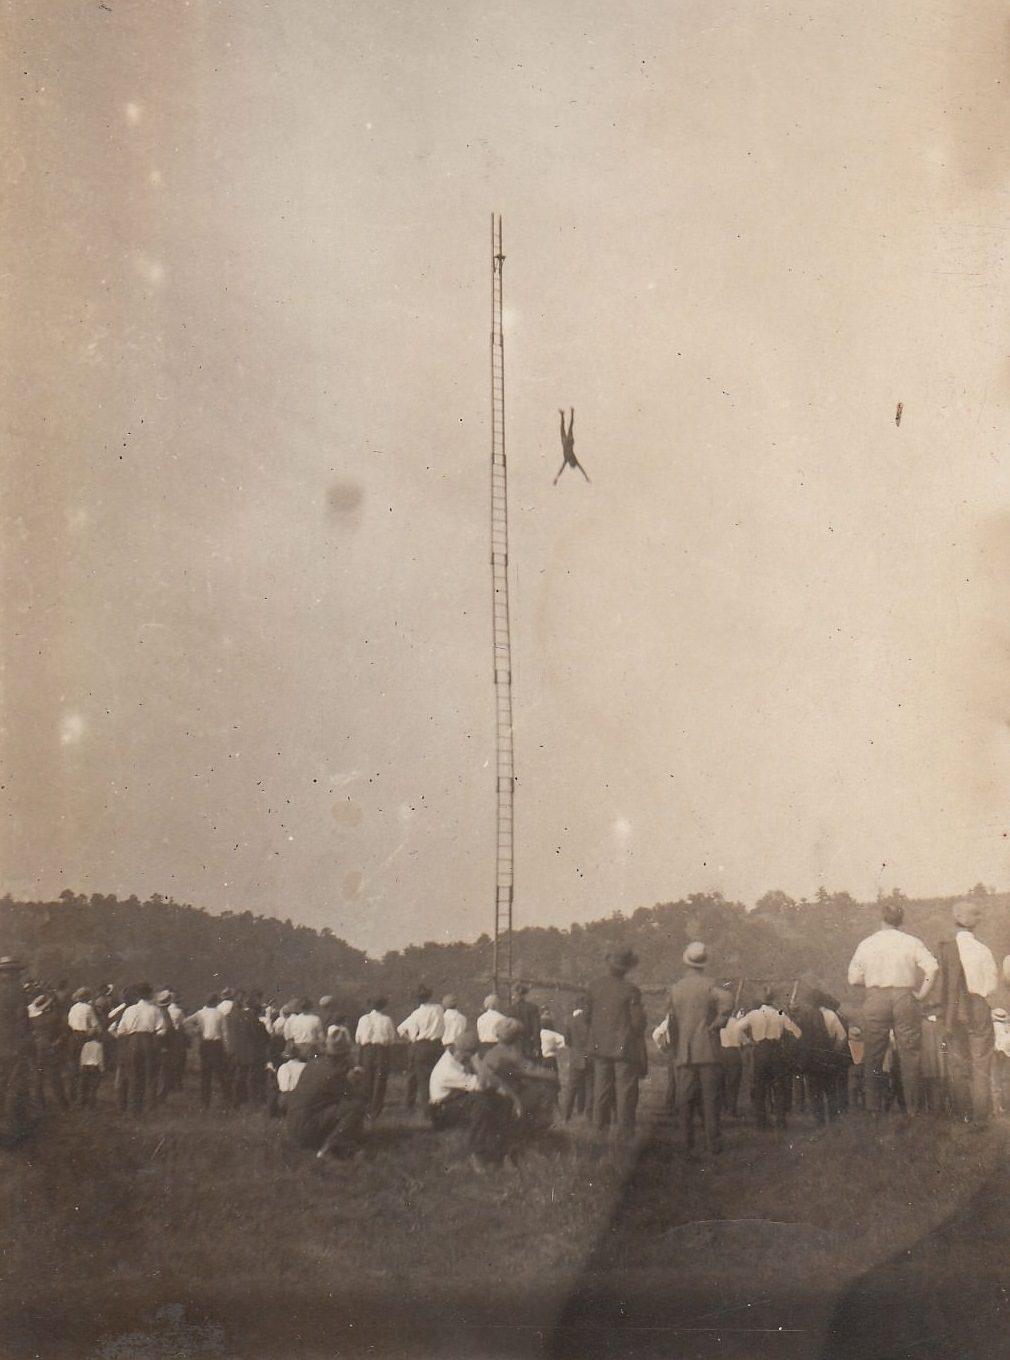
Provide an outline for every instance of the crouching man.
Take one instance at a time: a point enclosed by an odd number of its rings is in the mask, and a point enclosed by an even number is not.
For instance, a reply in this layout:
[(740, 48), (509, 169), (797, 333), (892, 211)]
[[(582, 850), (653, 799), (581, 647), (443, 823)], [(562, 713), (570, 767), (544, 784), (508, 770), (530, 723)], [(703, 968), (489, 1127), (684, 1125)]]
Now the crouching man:
[(429, 1088), (429, 1112), (432, 1123), (437, 1130), (462, 1127), (467, 1130), (467, 1149), (471, 1164), (478, 1173), (483, 1173), (488, 1165), (500, 1164), (509, 1150), (515, 1103), (497, 1090), (491, 1090), (477, 1070), (479, 1042), (476, 1035), (468, 1031), (457, 1036), (436, 1063), (431, 1073)]
[(345, 1158), (352, 1156), (362, 1147), (367, 1101), (351, 1069), (351, 1049), (345, 1032), (329, 1032), (324, 1042), (324, 1053), (307, 1062), (288, 1098), (286, 1121), (288, 1136), (300, 1146), (316, 1149), (318, 1158), (333, 1156)]

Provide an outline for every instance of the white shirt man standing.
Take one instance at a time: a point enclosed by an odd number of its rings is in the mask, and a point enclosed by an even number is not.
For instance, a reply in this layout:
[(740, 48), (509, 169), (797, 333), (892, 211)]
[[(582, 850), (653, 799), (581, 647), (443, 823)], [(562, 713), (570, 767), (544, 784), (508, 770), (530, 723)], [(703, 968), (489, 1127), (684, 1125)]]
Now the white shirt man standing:
[(443, 1051), (444, 1014), (443, 1007), (431, 1000), (431, 989), (424, 984), (417, 989), (417, 1006), (397, 1028), (398, 1034), (410, 1042), (405, 1100), (406, 1108), (412, 1109), (419, 1100), (422, 1114), (427, 1116), (429, 1108), (429, 1086), (431, 1074)]
[(900, 1066), (906, 1109), (910, 1116), (918, 1112), (920, 1079), (921, 1013), (918, 1003), (926, 997), (940, 965), (920, 939), (900, 929), (905, 914), (900, 904), (890, 900), (882, 906), (882, 927), (859, 944), (849, 965), (848, 978), (850, 986), (863, 986), (867, 990), (862, 1015), (866, 1110), (880, 1115), (885, 1082), (884, 1063), (890, 1033), (893, 1028)]
[(973, 934), (983, 917), (983, 905), (975, 899), (964, 899), (953, 906), (955, 937), (940, 942), (938, 949), (940, 964), (939, 1004), (946, 1035), (948, 1070), (955, 1110), (963, 1118), (979, 1125), (987, 1120), (991, 1111), (991, 1076), (994, 1035), (989, 999), (1000, 981), (992, 951)]

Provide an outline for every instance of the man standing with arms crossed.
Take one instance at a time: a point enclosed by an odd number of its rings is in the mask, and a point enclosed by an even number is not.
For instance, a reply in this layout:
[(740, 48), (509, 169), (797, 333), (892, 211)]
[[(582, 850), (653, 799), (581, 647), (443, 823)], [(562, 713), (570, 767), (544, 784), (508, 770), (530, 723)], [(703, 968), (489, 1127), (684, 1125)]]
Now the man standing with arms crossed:
[(848, 983), (867, 989), (862, 1015), (866, 1109), (877, 1116), (881, 1113), (884, 1082), (883, 1062), (892, 1028), (899, 1057), (907, 1114), (912, 1117), (918, 1112), (920, 1067), (921, 1013), (918, 1003), (925, 998), (938, 970), (938, 961), (918, 938), (900, 929), (904, 915), (902, 905), (888, 900), (881, 908), (882, 927), (858, 945), (848, 969)]

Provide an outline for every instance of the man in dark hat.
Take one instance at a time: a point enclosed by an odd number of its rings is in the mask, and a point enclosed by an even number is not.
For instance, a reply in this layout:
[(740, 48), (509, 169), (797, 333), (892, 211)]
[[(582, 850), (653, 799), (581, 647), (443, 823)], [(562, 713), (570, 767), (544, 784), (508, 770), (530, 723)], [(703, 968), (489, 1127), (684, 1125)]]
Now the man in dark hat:
[(646, 1018), (639, 989), (627, 980), (627, 974), (638, 966), (638, 957), (629, 949), (621, 949), (607, 955), (608, 972), (589, 985), (586, 1006), (589, 1024), (588, 1052), (594, 1064), (594, 1122), (598, 1131), (603, 1131), (614, 1118), (616, 1141), (622, 1142), (632, 1138), (635, 1128), (639, 1082), (647, 1070), (645, 1039)]
[(509, 1017), (518, 1020), (522, 1027), (522, 1032), (520, 1041), (523, 1054), (526, 1058), (535, 1060), (541, 1056), (540, 1030), (541, 1026), (540, 1010), (536, 1005), (528, 1000), (531, 985), (521, 981), (516, 987), (516, 1000), (509, 1009)]
[(703, 942), (691, 942), (686, 949), (682, 958), (689, 971), (671, 988), (669, 999), (669, 1039), (676, 1063), (676, 1099), (687, 1150), (692, 1150), (694, 1142), (694, 1115), (700, 1109), (708, 1151), (713, 1153), (721, 1152), (720, 1115), (720, 1097), (723, 1068), (720, 1031), (731, 1014), (733, 999), (729, 992), (717, 986), (707, 974), (708, 952)]
[(319, 1158), (330, 1156), (349, 1157), (361, 1147), (367, 1103), (351, 1079), (351, 1048), (344, 1035), (338, 1032), (326, 1035), (324, 1053), (308, 1061), (288, 1099), (286, 1126), (290, 1138), (301, 1146), (315, 1149)]

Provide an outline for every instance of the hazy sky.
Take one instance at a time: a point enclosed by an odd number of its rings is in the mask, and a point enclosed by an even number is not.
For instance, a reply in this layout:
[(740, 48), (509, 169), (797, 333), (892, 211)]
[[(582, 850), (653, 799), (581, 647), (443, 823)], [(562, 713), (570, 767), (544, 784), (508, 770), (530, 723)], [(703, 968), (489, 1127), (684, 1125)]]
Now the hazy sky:
[[(290, 915), (376, 951), (427, 938), (474, 937), (492, 921), (494, 815), (488, 539), (490, 212), (503, 213), (517, 768), (517, 922), (565, 924), (709, 888), (751, 901), (767, 889), (935, 892), (1010, 881), (1010, 476), (1008, 472), (1010, 83), (1004, 6), (985, 0), (945, 7), (857, 0), (798, 7), (783, 0), (370, 4), (340, 0), (8, 0), (4, 14), (1, 373), (4, 581), (2, 887), (17, 894), (164, 892), (206, 907)], [(576, 448), (593, 482), (558, 470), (557, 407), (576, 407)]]

